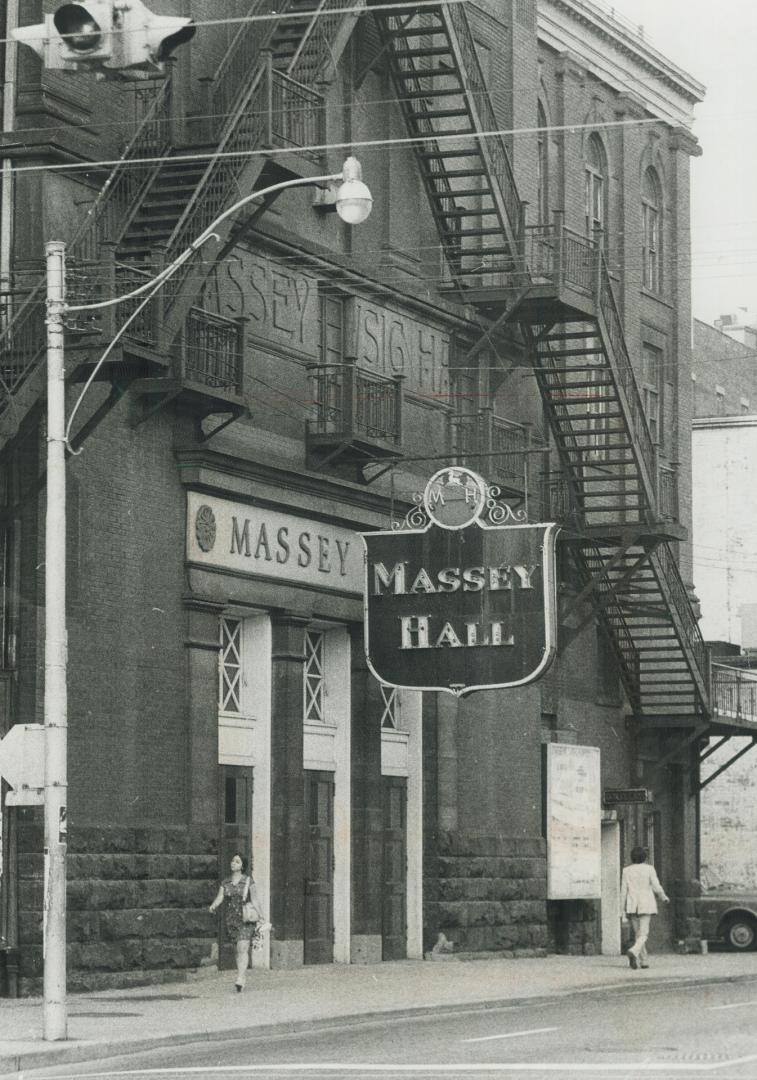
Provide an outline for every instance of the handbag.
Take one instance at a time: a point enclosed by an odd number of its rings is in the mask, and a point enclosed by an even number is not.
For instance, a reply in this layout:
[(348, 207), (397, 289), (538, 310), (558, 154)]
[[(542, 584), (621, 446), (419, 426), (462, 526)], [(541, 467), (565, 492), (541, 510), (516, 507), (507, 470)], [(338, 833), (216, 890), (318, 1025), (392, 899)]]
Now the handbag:
[(254, 902), (249, 897), (251, 880), (248, 876), (246, 882), (242, 905), (242, 923), (247, 924), (256, 923), (260, 921), (260, 916), (257, 908)]

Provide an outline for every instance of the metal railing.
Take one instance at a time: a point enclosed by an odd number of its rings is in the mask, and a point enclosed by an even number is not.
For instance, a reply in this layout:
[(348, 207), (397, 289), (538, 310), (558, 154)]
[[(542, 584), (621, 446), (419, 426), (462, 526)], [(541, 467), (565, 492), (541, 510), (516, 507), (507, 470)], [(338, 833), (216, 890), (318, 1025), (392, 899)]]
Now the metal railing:
[(271, 80), (270, 105), (271, 109), (270, 128), (270, 140), (273, 145), (302, 148), (303, 156), (318, 162), (322, 156), (322, 151), (312, 148), (323, 144), (325, 125), (325, 101), (321, 94), (274, 69), (269, 73)]
[(493, 415), (490, 409), (478, 413), (453, 417), (454, 451), (459, 458), (471, 457), (472, 467), (496, 484), (523, 493), (529, 492), (529, 456), (526, 452), (531, 445), (530, 430), (527, 426)]
[(184, 378), (211, 387), (219, 388), (241, 393), (243, 376), (243, 343), (244, 321), (229, 319), (196, 307), (190, 310), (181, 339), (181, 373)]
[(308, 422), (308, 429), (311, 434), (343, 437), (350, 440), (359, 437), (400, 446), (402, 437), (402, 405), (401, 378), (390, 378), (369, 372), (352, 364), (338, 369), (325, 368), (317, 371), (314, 380), (314, 397), (316, 417)]
[(678, 469), (672, 466), (660, 464), (658, 474), (657, 503), (658, 513), (661, 519), (674, 522), (679, 521), (678, 474)]
[(600, 249), (598, 264), (598, 306), (605, 329), (606, 337), (611, 345), (615, 376), (623, 390), (629, 413), (629, 419), (635, 443), (635, 452), (644, 465), (653, 494), (656, 498), (656, 450), (650, 432), (646, 415), (626, 345), (624, 332), (604, 253)]
[(581, 562), (586, 571), (585, 584), (592, 583), (596, 594), (600, 616), (610, 632), (610, 638), (620, 663), (622, 678), (630, 699), (635, 709), (640, 708), (641, 686), (641, 666), (640, 655), (634, 642), (633, 635), (626, 621), (625, 615), (614, 587), (606, 571), (606, 561), (602, 551), (590, 543), (584, 543), (581, 548), (582, 556)]
[(676, 632), (695, 678), (699, 694), (705, 707), (709, 705), (710, 695), (709, 670), (709, 655), (685, 585), (681, 577), (679, 568), (668, 543), (664, 540), (649, 554), (650, 562), (660, 587), (667, 599), (667, 603)]
[(748, 673), (741, 669), (720, 664), (712, 664), (712, 700), (713, 712), (717, 715), (752, 721), (757, 725), (757, 672)]
[(541, 224), (524, 227), (524, 245), (526, 265), (532, 280), (546, 279), (557, 286), (568, 285), (584, 292), (590, 296), (594, 294), (597, 270), (597, 246), (595, 242), (564, 226), (559, 214), (559, 220), (552, 224)]
[[(523, 204), (519, 196), (508, 151), (502, 136), (494, 133), (499, 131), (501, 125), (497, 121), (491, 101), (488, 84), (484, 76), (465, 7), (461, 4), (445, 5), (444, 9), (452, 43), (459, 49), (461, 68), (469, 108), (478, 121), (478, 130), (488, 132), (487, 138), (479, 140), (481, 151), (488, 163), (489, 171), (499, 190), (511, 236), (517, 240), (520, 236), (523, 218)], [(513, 260), (518, 260), (517, 249), (513, 254)]]

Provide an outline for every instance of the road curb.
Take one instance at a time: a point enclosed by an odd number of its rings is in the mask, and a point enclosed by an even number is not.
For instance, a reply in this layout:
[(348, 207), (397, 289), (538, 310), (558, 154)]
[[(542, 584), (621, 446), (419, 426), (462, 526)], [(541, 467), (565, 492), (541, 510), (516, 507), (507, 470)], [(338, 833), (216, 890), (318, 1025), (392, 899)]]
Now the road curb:
[[(600, 984), (583, 987), (572, 987), (538, 995), (452, 1004), (438, 1004), (408, 1008), (389, 1008), (368, 1012), (273, 1023), (200, 1032), (185, 1032), (103, 1043), (73, 1042), (69, 1044), (51, 1044), (49, 1049), (24, 1051), (14, 1054), (0, 1054), (0, 1077), (10, 1077), (23, 1072), (87, 1061), (91, 1062), (158, 1049), (170, 1044), (176, 1046), (200, 1043), (221, 1042), (286, 1034), (295, 1034), (317, 1028), (321, 1030), (376, 1023), (388, 1017), (395, 1019), (411, 1019), (431, 1014), (441, 1016), (506, 1008), (543, 1005), (572, 995), (609, 994), (622, 993), (621, 986)], [(757, 973), (709, 977), (701, 976), (643, 977), (643, 983), (636, 976), (628, 978), (628, 985), (659, 985), (667, 988), (757, 981)]]

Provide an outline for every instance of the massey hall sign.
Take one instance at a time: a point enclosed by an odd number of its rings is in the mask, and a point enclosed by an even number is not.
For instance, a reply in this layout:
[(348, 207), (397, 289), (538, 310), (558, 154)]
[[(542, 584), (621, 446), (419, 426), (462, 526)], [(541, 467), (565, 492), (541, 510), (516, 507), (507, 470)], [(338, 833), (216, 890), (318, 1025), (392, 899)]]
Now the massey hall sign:
[(556, 651), (555, 524), (497, 524), (498, 519), (514, 517), (508, 509), (497, 505), (482, 478), (465, 468), (447, 468), (433, 476), (409, 521), (421, 527), (362, 534), (366, 551), (365, 610), (365, 646), (369, 666), (381, 682), (397, 687), (447, 691), (460, 696), (475, 690), (514, 687), (537, 680), (548, 668)]

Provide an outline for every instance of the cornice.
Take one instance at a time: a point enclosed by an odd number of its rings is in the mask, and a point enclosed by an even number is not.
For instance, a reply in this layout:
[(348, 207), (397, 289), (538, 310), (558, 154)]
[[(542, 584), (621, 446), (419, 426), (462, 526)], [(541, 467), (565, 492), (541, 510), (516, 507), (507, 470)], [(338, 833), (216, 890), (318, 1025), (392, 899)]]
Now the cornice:
[(567, 50), (578, 63), (582, 64), (605, 83), (622, 93), (626, 93), (630, 83), (650, 114), (674, 125), (689, 128), (693, 122), (693, 106), (704, 99), (705, 88), (702, 84), (669, 60), (630, 27), (613, 16), (609, 10), (589, 0), (539, 0), (537, 30), (540, 42), (561, 53)]

